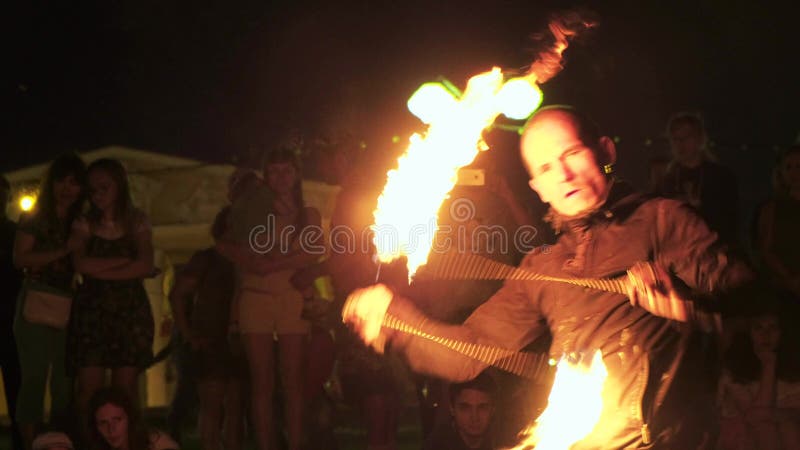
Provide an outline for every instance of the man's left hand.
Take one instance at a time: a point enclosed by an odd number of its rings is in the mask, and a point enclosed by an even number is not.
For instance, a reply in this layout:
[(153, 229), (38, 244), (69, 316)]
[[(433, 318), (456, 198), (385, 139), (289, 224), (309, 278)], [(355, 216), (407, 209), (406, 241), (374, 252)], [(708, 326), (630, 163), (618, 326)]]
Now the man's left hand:
[(640, 307), (655, 315), (669, 319), (685, 322), (689, 319), (687, 304), (688, 300), (681, 298), (676, 291), (669, 275), (664, 269), (654, 263), (646, 262), (638, 262), (628, 272), (628, 296), (632, 305)]

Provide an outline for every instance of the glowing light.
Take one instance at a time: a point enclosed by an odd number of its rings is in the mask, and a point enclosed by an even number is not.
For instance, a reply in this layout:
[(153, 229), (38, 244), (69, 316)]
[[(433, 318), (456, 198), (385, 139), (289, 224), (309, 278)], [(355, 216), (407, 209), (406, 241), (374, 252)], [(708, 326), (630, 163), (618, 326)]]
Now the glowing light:
[(448, 82), (423, 84), (408, 100), (408, 109), (428, 126), (427, 133), (412, 135), (406, 153), (398, 159), (398, 168), (388, 172), (388, 181), (373, 213), (375, 221), (372, 227), (378, 260), (387, 263), (406, 255), (410, 281), (418, 268), (426, 262), (438, 227), (437, 218), (439, 209), (457, 181), (458, 170), (472, 162), (479, 151), (489, 149), (482, 139), (482, 131), (492, 124), (501, 111), (511, 117), (526, 117), (541, 104), (541, 92), (536, 85), (535, 76), (513, 79), (506, 83), (500, 69), (495, 67), (490, 71), (471, 77), (463, 94)]
[(526, 78), (515, 78), (506, 82), (498, 94), (497, 98), (499, 105), (499, 109), (507, 118), (518, 120), (523, 120), (527, 118), (538, 108), (542, 101), (542, 92), (537, 86)]
[(472, 162), (480, 150), (483, 129), (490, 125), (498, 115), (496, 97), (503, 83), (503, 75), (499, 68), (474, 76), (468, 81), (466, 89), (458, 101), (445, 87), (421, 87), (408, 103), (416, 116), (431, 121), (425, 135), (413, 134), (406, 152), (398, 160), (398, 168), (388, 172), (387, 182), (373, 214), (375, 221), (372, 227), (378, 259), (382, 262), (390, 262), (403, 256), (407, 257), (409, 280), (420, 266), (426, 262), (438, 226), (437, 221), (438, 211), (442, 203), (457, 181), (458, 170)]
[(431, 124), (450, 114), (456, 109), (458, 101), (448, 89), (440, 83), (430, 82), (424, 84), (414, 92), (407, 102), (407, 106), (410, 112), (420, 119), (424, 124)]
[(533, 446), (538, 450), (568, 450), (571, 446), (585, 438), (596, 426), (601, 414), (603, 405), (601, 394), (608, 374), (599, 351), (594, 354), (590, 365), (572, 363), (564, 358), (558, 363), (554, 382), (548, 398), (548, 405), (534, 424), (526, 432), (527, 438), (514, 449), (525, 449)]
[(19, 206), (21, 210), (27, 212), (31, 210), (34, 206), (36, 202), (37, 198), (32, 195), (23, 195), (19, 200)]

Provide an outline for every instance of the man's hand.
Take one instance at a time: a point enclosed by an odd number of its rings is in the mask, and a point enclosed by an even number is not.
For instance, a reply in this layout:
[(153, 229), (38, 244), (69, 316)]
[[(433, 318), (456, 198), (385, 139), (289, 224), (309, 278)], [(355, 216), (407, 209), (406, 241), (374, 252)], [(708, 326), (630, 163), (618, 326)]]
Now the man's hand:
[(382, 344), (378, 340), (384, 318), (393, 297), (392, 291), (382, 283), (365, 288), (356, 290), (349, 295), (344, 305), (342, 313), (343, 322), (350, 325), (353, 329), (366, 344), (374, 346)]
[(681, 298), (676, 291), (668, 273), (658, 265), (648, 262), (638, 262), (628, 272), (628, 296), (632, 305), (637, 305), (655, 315), (674, 320), (685, 322), (689, 320), (689, 315), (687, 305), (688, 300)]

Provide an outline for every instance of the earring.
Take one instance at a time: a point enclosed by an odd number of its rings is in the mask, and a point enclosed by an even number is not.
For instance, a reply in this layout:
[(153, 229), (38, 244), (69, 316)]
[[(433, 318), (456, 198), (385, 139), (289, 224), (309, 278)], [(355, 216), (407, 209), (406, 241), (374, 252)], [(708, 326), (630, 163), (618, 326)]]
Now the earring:
[(607, 164), (603, 166), (603, 171), (605, 174), (609, 174), (613, 173), (614, 169), (614, 168), (613, 164)]

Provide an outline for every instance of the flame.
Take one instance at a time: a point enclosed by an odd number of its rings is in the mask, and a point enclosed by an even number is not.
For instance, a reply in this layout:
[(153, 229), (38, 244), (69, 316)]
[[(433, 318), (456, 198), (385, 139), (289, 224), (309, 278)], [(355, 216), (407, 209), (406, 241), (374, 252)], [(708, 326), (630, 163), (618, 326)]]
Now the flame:
[(457, 181), (458, 170), (471, 163), (480, 151), (483, 130), (490, 125), (499, 114), (503, 105), (497, 98), (503, 84), (503, 75), (499, 67), (492, 70), (475, 76), (470, 79), (461, 98), (457, 99), (427, 85), (409, 100), (409, 107), (423, 120), (429, 123), (427, 134), (412, 134), (407, 152), (398, 159), (398, 168), (388, 172), (388, 179), (373, 216), (375, 220), (372, 230), (375, 234), (374, 241), (380, 262), (389, 262), (406, 255), (410, 279), (418, 268), (426, 262), (438, 226), (437, 219), (439, 208)]
[(571, 363), (565, 357), (558, 363), (555, 379), (548, 400), (548, 405), (533, 425), (524, 433), (528, 437), (513, 450), (519, 450), (533, 447), (537, 450), (568, 450), (571, 446), (585, 438), (597, 425), (603, 408), (602, 393), (607, 374), (601, 353), (596, 351), (590, 365)]
[(482, 132), (502, 113), (511, 118), (520, 120), (529, 116), (541, 103), (542, 95), (538, 85), (552, 78), (562, 67), (562, 56), (570, 39), (596, 24), (592, 21), (586, 20), (581, 12), (569, 11), (552, 17), (547, 32), (536, 35), (544, 46), (526, 75), (504, 82), (504, 76), (499, 67), (473, 77), (468, 81), (466, 91), (458, 99), (454, 94), (455, 88), (448, 89), (437, 83), (426, 83), (408, 100), (408, 109), (428, 125), (427, 133), (411, 135), (408, 150), (398, 159), (398, 168), (388, 172), (388, 179), (374, 212), (373, 239), (379, 261), (388, 263), (403, 256), (407, 257), (409, 282), (420, 266), (426, 263), (438, 226), (437, 219), (439, 209), (456, 182), (459, 169), (470, 164), (481, 150), (488, 148), (482, 139)]

